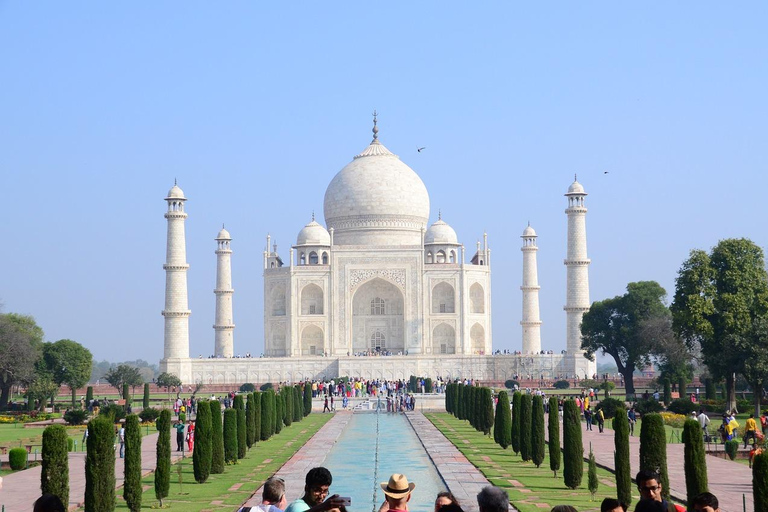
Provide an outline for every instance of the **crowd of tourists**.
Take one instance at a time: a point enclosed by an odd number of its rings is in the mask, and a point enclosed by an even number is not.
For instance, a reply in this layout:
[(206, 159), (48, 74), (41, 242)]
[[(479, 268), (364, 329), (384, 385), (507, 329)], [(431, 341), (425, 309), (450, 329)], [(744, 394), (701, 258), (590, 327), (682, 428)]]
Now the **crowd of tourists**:
[[(321, 397), (326, 395), (336, 397), (359, 398), (392, 396), (407, 393), (409, 381), (401, 379), (397, 380), (371, 379), (354, 378), (347, 380), (314, 380), (309, 382), (313, 398)], [(432, 381), (432, 393), (444, 393), (447, 382), (439, 376)], [(416, 385), (419, 391), (423, 393), (427, 391), (426, 378), (421, 377), (416, 380)]]

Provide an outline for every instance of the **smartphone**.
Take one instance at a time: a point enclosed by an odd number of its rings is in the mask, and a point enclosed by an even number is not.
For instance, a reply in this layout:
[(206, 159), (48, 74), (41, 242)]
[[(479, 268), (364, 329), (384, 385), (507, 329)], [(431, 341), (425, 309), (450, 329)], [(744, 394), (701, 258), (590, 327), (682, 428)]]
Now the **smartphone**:
[(351, 497), (339, 497), (338, 500), (342, 501), (342, 506), (348, 507), (351, 506)]

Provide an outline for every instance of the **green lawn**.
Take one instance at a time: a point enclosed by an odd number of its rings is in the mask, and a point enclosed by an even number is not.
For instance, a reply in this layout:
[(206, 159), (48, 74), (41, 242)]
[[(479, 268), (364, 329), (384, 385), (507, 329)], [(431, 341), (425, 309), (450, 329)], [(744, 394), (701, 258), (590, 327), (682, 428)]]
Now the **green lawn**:
[[(0, 447), (12, 448), (17, 447), (25, 447), (26, 444), (39, 445), (42, 443), (42, 436), (44, 429), (40, 427), (32, 428), (25, 428), (21, 422), (14, 424), (0, 424)], [(68, 427), (67, 429), (70, 437), (78, 443), (78, 450), (81, 449), (80, 444), (82, 440), (83, 432), (84, 427)]]
[[(616, 496), (614, 476), (611, 472), (598, 468), (599, 489), (593, 502), (587, 487), (587, 463), (584, 464), (584, 474), (582, 484), (578, 489), (572, 490), (564, 487), (561, 470), (555, 479), (549, 467), (548, 453), (540, 468), (536, 468), (532, 463), (522, 461), (519, 455), (515, 455), (511, 448), (504, 450), (494, 442), (492, 438), (476, 431), (468, 422), (461, 421), (447, 413), (434, 413), (425, 415), (486, 477), (493, 484), (505, 489), (515, 507), (522, 512), (540, 512), (560, 504), (570, 504), (581, 512), (599, 511), (602, 498)], [(634, 502), (640, 497), (636, 496)]]
[[(171, 486), (169, 495), (163, 503), (170, 506), (166, 509), (190, 512), (224, 510), (234, 510), (250, 497), (255, 491), (302, 447), (333, 415), (311, 414), (298, 423), (294, 423), (267, 441), (257, 443), (237, 465), (227, 466), (223, 474), (211, 476), (205, 484), (197, 484), (194, 479), (192, 461), (190, 456), (171, 467)], [(144, 478), (142, 482), (145, 488), (142, 501), (142, 508), (148, 510), (158, 505), (154, 492), (154, 475), (150, 474)], [(122, 489), (117, 489), (117, 510), (128, 510), (122, 498)], [(183, 484), (179, 486), (178, 468), (181, 468)]]

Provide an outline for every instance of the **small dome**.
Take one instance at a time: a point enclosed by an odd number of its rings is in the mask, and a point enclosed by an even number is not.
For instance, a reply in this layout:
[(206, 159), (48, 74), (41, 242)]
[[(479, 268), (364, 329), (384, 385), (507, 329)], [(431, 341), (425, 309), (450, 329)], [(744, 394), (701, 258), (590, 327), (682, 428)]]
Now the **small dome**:
[(523, 232), (522, 237), (536, 237), (537, 235), (534, 229), (529, 224), (525, 229)]
[(167, 199), (185, 199), (184, 193), (183, 193), (182, 189), (175, 184), (169, 191), (167, 197)]
[(584, 188), (579, 182), (575, 180), (569, 187), (566, 195), (576, 194), (581, 195), (586, 195), (585, 189)]
[(216, 238), (216, 240), (231, 240), (231, 238), (230, 234), (223, 226)]
[(445, 223), (441, 218), (430, 226), (425, 235), (425, 244), (458, 244), (457, 234), (451, 226)]
[(298, 235), (297, 240), (297, 246), (313, 245), (316, 246), (330, 246), (330, 234), (325, 228), (314, 220), (313, 220), (303, 228)]

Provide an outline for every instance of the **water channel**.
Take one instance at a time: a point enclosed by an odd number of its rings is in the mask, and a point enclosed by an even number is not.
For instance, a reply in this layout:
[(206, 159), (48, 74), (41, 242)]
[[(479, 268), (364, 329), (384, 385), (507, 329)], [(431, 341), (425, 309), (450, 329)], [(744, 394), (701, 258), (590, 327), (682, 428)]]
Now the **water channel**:
[(368, 412), (354, 414), (326, 458), (324, 465), (330, 470), (334, 478), (331, 493), (352, 497), (350, 512), (376, 512), (384, 500), (384, 495), (379, 484), (387, 481), (392, 473), (401, 473), (417, 485), (408, 505), (410, 512), (432, 512), (436, 494), (446, 489), (445, 485), (407, 419), (401, 414)]

